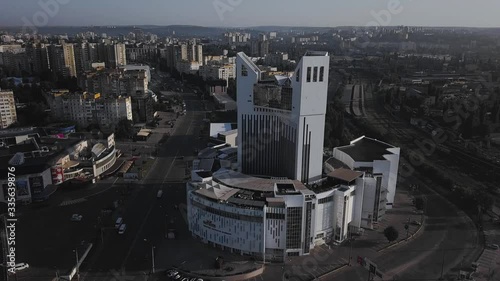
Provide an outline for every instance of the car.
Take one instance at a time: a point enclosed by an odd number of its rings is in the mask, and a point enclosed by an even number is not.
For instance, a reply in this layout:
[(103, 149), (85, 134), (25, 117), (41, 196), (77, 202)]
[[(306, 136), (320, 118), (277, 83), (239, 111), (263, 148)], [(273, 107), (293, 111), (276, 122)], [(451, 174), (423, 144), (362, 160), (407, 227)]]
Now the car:
[(162, 190), (158, 190), (157, 195), (157, 197), (158, 199), (162, 197), (163, 191)]
[(125, 233), (126, 229), (126, 224), (122, 224), (119, 228), (118, 230), (118, 234), (120, 234), (120, 235)]
[(178, 274), (178, 271), (172, 269), (172, 270), (167, 271), (166, 274), (168, 277), (172, 277)]
[(71, 221), (75, 222), (80, 221), (82, 220), (83, 216), (79, 214), (73, 214), (71, 218)]
[[(122, 217), (118, 217), (115, 223), (115, 228), (117, 228), (117, 229), (121, 226), (123, 222), (123, 218)], [(116, 205), (118, 205), (117, 203)]]
[(177, 274), (171, 277), (173, 281), (174, 280), (179, 280), (181, 277), (181, 275)]
[(25, 263), (18, 263), (17, 265), (16, 263), (14, 267), (15, 271), (19, 271), (29, 268), (29, 264)]
[(487, 247), (490, 249), (494, 250), (498, 250), (500, 247), (498, 244), (489, 244)]
[(420, 226), (421, 224), (421, 222), (417, 221), (412, 221), (411, 224), (414, 225)]

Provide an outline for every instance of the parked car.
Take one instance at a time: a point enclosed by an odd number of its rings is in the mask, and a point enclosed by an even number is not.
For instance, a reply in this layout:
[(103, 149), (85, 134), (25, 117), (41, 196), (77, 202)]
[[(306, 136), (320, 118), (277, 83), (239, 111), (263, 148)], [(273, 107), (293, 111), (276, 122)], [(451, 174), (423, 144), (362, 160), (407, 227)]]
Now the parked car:
[(75, 222), (80, 221), (82, 220), (83, 216), (79, 214), (73, 214), (71, 218), (71, 221)]
[(123, 218), (121, 217), (117, 218), (117, 219), (115, 223), (115, 228), (117, 228), (117, 229), (121, 226), (123, 222)]
[(118, 230), (118, 234), (120, 234), (120, 235), (125, 233), (126, 229), (126, 224), (122, 224), (119, 228)]
[(178, 271), (171, 269), (173, 270), (170, 270), (166, 271), (166, 275), (169, 277), (172, 277), (178, 274)]
[(487, 247), (490, 249), (494, 250), (498, 250), (500, 247), (498, 244), (489, 244)]
[(15, 271), (19, 271), (29, 268), (29, 264), (25, 263), (18, 263), (17, 265), (16, 263), (14, 267)]

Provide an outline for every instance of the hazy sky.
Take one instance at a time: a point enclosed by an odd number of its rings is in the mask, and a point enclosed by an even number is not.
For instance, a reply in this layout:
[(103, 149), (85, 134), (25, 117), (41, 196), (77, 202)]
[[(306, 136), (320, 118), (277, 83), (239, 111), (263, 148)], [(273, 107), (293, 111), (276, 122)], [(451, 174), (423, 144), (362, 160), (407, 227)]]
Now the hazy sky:
[[(343, 0), (0, 0), (0, 26), (24, 25), (26, 21), (38, 26), (69, 25), (141, 25), (145, 24), (162, 25), (170, 25), (174, 24), (191, 25), (235, 27), (266, 25), (321, 26), (330, 27), (344, 25), (365, 25), (378, 22), (384, 25), (455, 26), (500, 27), (500, 0)], [(45, 10), (40, 3), (53, 3)], [(385, 15), (377, 19), (376, 14)], [(387, 9), (392, 3), (393, 9)]]

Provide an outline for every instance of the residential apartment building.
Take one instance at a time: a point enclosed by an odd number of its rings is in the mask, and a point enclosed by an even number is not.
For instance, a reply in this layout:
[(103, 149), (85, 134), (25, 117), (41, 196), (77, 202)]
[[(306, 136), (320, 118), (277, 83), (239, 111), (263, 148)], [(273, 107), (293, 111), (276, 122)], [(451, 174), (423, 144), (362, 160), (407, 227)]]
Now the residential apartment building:
[(16, 104), (15, 101), (13, 91), (5, 90), (0, 90), (0, 129), (4, 129), (8, 127), (12, 124), (16, 122), (17, 122)]
[(206, 65), (200, 66), (199, 71), (199, 75), (205, 80), (225, 80), (232, 79), (236, 78), (236, 71), (235, 73), (236, 65), (234, 64), (227, 64), (223, 65), (213, 64), (209, 64), (211, 65)]
[(133, 96), (139, 91), (146, 94), (149, 90), (149, 82), (150, 78), (147, 71), (144, 69), (124, 66), (116, 69), (99, 70), (83, 74), (78, 77), (78, 83), (81, 88), (90, 93), (99, 93), (105, 97), (128, 96)]
[(82, 127), (86, 127), (94, 123), (106, 128), (113, 128), (120, 120), (125, 119), (133, 121), (131, 97), (101, 97), (100, 94), (80, 93), (60, 93), (49, 96), (49, 103), (53, 117), (62, 120), (66, 120), (74, 122)]
[(75, 57), (74, 45), (72, 44), (63, 44), (62, 47), (63, 48), (64, 66), (66, 68), (67, 74), (68, 76), (73, 77), (77, 77), (77, 70), (76, 66)]

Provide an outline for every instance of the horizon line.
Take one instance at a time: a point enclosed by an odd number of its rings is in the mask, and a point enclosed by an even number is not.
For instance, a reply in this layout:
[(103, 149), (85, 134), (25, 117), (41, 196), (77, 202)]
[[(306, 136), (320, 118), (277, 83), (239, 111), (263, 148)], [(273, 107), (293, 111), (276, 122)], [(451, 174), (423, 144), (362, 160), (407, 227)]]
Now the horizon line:
[[(104, 27), (108, 28), (113, 27), (139, 27), (143, 26), (166, 27), (180, 26), (187, 27), (213, 28), (222, 29), (246, 29), (266, 27), (287, 28), (314, 28), (321, 29), (330, 28), (353, 27), (357, 28), (361, 27), (365, 28), (378, 27), (384, 28), (385, 27), (416, 27), (439, 28), (465, 28), (488, 29), (499, 29), (500, 26), (472, 26), (440, 25), (435, 26), (431, 25), (378, 25), (369, 26), (359, 25), (348, 25), (326, 26), (314, 26), (280, 25), (267, 25), (245, 26), (233, 26), (229, 27), (225, 26), (206, 26), (202, 25), (182, 24), (170, 24), (166, 25), (150, 24), (109, 24), (105, 25), (50, 25), (39, 27), (37, 28), (59, 28), (63, 27), (78, 28)], [(3, 28), (23, 28), (23, 25), (0, 25), (0, 29)]]

